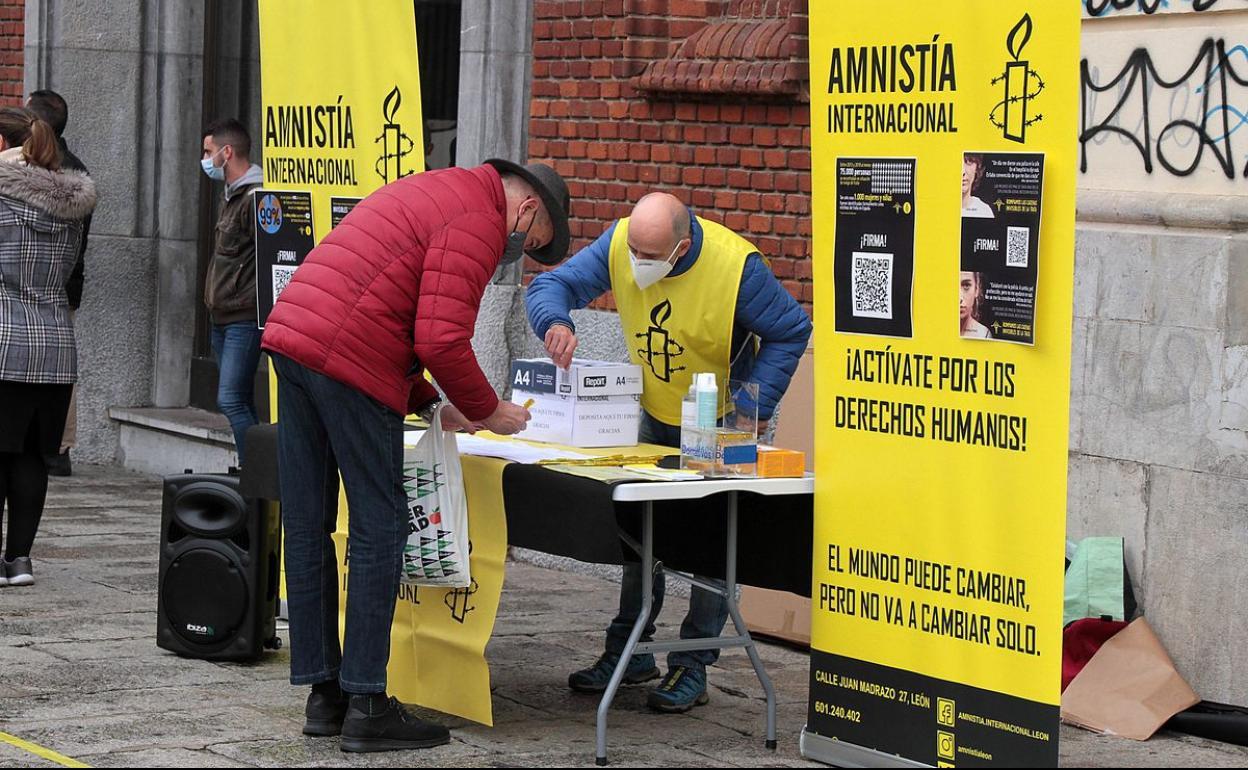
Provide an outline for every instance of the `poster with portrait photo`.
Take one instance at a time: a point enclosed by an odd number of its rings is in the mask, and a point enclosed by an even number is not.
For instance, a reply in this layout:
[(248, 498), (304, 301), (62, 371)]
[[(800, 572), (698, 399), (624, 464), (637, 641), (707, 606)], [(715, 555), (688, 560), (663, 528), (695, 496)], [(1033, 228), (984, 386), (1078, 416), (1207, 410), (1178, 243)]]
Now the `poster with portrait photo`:
[(912, 158), (838, 158), (837, 163), (837, 199), (834, 265), (835, 327), (837, 332), (908, 338), (913, 336), (912, 303), (914, 273), (915, 181), (916, 160)]
[(1034, 331), (1038, 284), (1038, 263), (1043, 183), (1044, 155), (1039, 153), (967, 153), (963, 157), (961, 181), (961, 243), (959, 285), (959, 334), (963, 338), (1001, 341), (1032, 345), (1035, 341)]

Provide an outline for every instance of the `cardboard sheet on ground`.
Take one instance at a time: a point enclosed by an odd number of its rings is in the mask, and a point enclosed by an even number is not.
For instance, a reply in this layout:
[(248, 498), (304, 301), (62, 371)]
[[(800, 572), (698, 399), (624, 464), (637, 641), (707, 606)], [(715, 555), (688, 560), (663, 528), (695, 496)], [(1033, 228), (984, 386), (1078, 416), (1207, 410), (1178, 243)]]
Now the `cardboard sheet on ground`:
[(810, 599), (787, 592), (759, 588), (751, 586), (742, 586), (740, 601), (741, 612), (752, 634), (775, 638), (806, 647), (810, 646), (812, 620)]
[(1171, 717), (1199, 702), (1199, 697), (1176, 670), (1169, 656), (1145, 619), (1140, 617), (1106, 642), (1087, 664), (1062, 695), (1061, 716), (1063, 721), (1097, 732), (1116, 735), (1137, 740), (1147, 740)]

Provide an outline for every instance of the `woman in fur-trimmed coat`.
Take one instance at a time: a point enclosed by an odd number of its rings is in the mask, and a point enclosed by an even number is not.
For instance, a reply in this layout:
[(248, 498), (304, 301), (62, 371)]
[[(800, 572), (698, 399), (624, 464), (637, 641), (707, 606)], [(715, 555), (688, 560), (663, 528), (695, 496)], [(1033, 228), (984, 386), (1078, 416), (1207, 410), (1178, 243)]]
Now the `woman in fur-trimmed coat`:
[(97, 195), (92, 180), (83, 174), (60, 170), (60, 153), (52, 127), (23, 108), (0, 107), (0, 524), (7, 512), (8, 525), (0, 569), (0, 586), (31, 585), (34, 581), (29, 555), (43, 510), (49, 476), (43, 456), (58, 453), (73, 384), (76, 379), (76, 349), (65, 285), (76, 259), (84, 218), (94, 210)]

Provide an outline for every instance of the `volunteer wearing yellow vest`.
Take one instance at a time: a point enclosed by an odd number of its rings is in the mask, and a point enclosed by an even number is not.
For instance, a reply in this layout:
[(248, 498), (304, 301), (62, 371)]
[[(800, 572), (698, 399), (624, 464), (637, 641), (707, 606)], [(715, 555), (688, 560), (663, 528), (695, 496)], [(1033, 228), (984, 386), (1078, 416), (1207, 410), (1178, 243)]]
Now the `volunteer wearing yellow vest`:
[[(630, 217), (614, 223), (603, 235), (558, 269), (535, 278), (526, 296), (530, 324), (558, 365), (567, 367), (578, 345), (571, 311), (583, 308), (607, 291), (613, 291), (631, 361), (642, 366), (644, 386), (640, 441), (678, 447), (681, 403), (696, 372), (714, 372), (721, 387), (730, 378), (759, 385), (759, 419), (769, 421), (805, 350), (812, 328), (807, 315), (772, 273), (756, 247), (723, 226), (695, 216), (675, 196), (655, 192), (640, 199)], [(569, 686), (578, 691), (603, 692), (640, 611), (641, 574), (638, 564), (625, 565), (619, 613), (608, 630), (605, 652), (595, 665), (569, 675)], [(717, 661), (718, 650), (695, 650), (668, 654), (669, 674), (649, 695), (648, 704), (658, 711), (680, 712), (707, 702), (705, 667)], [(719, 595), (694, 587), (680, 634), (685, 639), (719, 636), (727, 618), (727, 606)], [(628, 662), (623, 682), (634, 685), (660, 676), (652, 655), (638, 655)], [(665, 591), (661, 572), (655, 579), (653, 611), (642, 641), (651, 640)]]

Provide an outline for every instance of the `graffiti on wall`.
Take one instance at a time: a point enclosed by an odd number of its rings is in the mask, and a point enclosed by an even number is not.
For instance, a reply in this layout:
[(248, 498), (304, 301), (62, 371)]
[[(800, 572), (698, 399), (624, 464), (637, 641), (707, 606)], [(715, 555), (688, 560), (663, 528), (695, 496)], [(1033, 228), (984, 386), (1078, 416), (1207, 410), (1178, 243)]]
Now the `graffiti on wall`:
[(1248, 49), (1243, 45), (1229, 46), (1224, 39), (1205, 39), (1187, 66), (1176, 75), (1165, 74), (1149, 49), (1141, 47), (1134, 50), (1120, 70), (1107, 72), (1085, 60), (1082, 66), (1082, 95), (1081, 172), (1088, 173), (1091, 153), (1111, 139), (1131, 145), (1136, 150), (1145, 173), (1151, 174), (1162, 171), (1177, 177), (1189, 177), (1202, 168), (1213, 169), (1230, 180), (1248, 177), (1248, 132), (1243, 132), (1248, 116)]
[[(1080, 0), (1087, 15), (1083, 27), (1081, 78), (1080, 183), (1083, 188), (1248, 195), (1248, 0)], [(1117, 15), (1137, 18), (1092, 18)]]
[(1149, 15), (1164, 13), (1199, 12), (1234, 9), (1237, 4), (1242, 7), (1247, 0), (1080, 0), (1086, 17), (1098, 18), (1114, 15), (1140, 14)]

